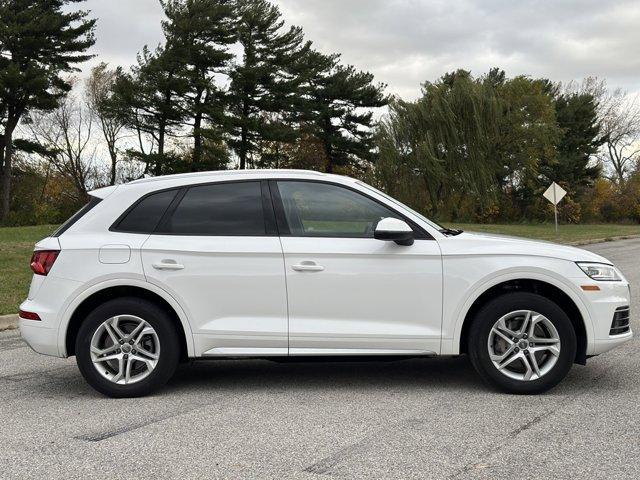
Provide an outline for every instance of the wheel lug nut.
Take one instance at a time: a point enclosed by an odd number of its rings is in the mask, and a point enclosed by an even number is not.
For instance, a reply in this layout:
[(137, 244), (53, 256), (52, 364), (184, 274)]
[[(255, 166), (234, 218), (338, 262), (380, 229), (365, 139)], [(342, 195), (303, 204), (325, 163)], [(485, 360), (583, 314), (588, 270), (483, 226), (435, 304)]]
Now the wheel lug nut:
[(128, 359), (128, 355), (126, 353), (124, 356), (124, 359)]
[(136, 349), (132, 350), (132, 354), (136, 354), (136, 350), (134, 350)]
[(119, 342), (121, 345), (125, 342), (123, 340), (119, 340)]
[(117, 349), (117, 351), (116, 351), (118, 354), (121, 353), (121, 349)]
[(519, 352), (519, 348), (517, 347), (513, 350), (517, 353)]

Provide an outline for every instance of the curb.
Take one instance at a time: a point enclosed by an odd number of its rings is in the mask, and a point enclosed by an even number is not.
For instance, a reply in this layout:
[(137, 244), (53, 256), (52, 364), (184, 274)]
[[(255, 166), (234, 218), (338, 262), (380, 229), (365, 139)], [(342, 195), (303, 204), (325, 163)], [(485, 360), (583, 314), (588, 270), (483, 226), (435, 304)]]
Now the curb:
[(11, 315), (0, 316), (0, 331), (10, 330), (14, 330), (18, 328), (18, 316), (15, 314)]
[(615, 241), (633, 239), (640, 238), (640, 235), (627, 235), (623, 236), (619, 236), (609, 237), (579, 241), (566, 243), (566, 245), (575, 246), (581, 246), (602, 243), (606, 243)]

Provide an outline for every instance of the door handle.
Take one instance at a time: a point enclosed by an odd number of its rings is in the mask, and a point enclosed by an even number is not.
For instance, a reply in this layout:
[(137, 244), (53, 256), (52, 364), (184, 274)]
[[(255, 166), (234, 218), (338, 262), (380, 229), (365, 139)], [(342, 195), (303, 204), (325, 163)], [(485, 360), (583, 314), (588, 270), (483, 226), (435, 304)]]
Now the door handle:
[(152, 265), (154, 269), (158, 270), (173, 271), (182, 270), (185, 268), (184, 265), (179, 264), (176, 262), (172, 260), (164, 260), (159, 263), (155, 263)]
[(294, 271), (303, 272), (319, 272), (324, 271), (324, 267), (313, 262), (307, 261), (309, 262), (301, 262), (303, 263), (297, 265), (293, 265), (292, 268)]

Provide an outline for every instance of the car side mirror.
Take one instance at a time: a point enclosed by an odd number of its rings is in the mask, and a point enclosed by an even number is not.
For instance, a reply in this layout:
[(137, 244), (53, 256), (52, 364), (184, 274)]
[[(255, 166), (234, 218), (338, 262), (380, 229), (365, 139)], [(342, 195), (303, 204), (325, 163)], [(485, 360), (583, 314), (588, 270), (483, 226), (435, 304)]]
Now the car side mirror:
[(379, 221), (375, 229), (374, 236), (375, 239), (386, 241), (393, 241), (399, 245), (406, 246), (410, 246), (414, 244), (414, 230), (405, 222), (395, 218), (385, 218)]

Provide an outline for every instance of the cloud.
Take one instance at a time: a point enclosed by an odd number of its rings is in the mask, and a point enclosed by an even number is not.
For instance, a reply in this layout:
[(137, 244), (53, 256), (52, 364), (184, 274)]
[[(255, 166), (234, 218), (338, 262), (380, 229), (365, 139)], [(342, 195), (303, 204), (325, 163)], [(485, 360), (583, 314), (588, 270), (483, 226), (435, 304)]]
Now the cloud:
[(160, 4), (158, 0), (88, 0), (79, 4), (71, 4), (72, 8), (80, 8), (91, 11), (90, 18), (98, 18), (96, 33), (96, 44), (92, 51), (98, 57), (89, 63), (89, 67), (103, 61), (111, 64), (127, 66), (135, 63), (137, 54), (146, 43), (152, 48), (162, 41), (161, 21), (164, 17)]
[[(317, 48), (326, 53), (342, 52), (344, 61), (375, 74), (377, 79), (389, 84), (389, 92), (411, 99), (419, 94), (421, 82), (435, 79), (451, 69), (466, 68), (479, 75), (495, 65), (504, 68), (509, 75), (526, 74), (564, 81), (591, 76), (607, 77), (609, 85), (640, 92), (640, 57), (637, 53), (640, 42), (640, 2), (636, 0), (605, 1), (599, 0), (355, 0), (276, 0), (288, 23), (302, 26)], [(90, 9), (99, 19), (95, 51), (101, 60), (123, 65), (131, 64), (144, 44), (155, 46), (162, 38), (160, 27), (162, 12), (158, 0), (88, 0), (82, 8)]]
[(494, 66), (503, 67), (510, 75), (527, 74), (565, 81), (592, 75), (608, 78), (609, 84), (640, 91), (640, 57), (637, 52), (640, 41), (640, 5), (639, 1), (563, 0), (558, 1), (510, 0), (307, 0), (277, 0), (289, 23), (301, 25), (320, 50), (327, 52), (341, 52), (345, 61), (376, 74), (377, 78), (388, 84), (391, 92), (407, 97), (419, 95), (419, 83), (437, 78), (447, 71), (464, 67), (479, 75)]

